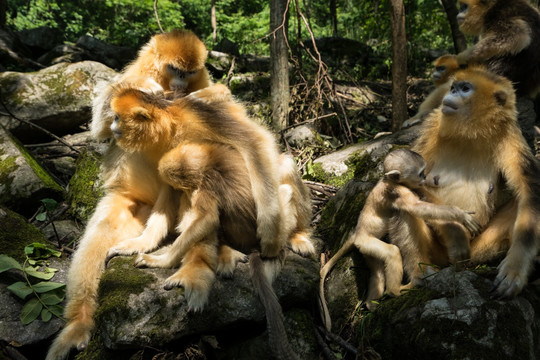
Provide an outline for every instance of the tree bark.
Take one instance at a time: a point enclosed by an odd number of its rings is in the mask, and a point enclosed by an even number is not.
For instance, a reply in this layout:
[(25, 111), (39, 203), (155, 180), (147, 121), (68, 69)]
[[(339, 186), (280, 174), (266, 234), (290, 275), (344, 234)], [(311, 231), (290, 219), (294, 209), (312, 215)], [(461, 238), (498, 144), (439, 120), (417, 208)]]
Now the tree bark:
[(0, 28), (4, 28), (6, 24), (7, 14), (7, 0), (0, 0)]
[(390, 0), (390, 14), (392, 34), (392, 48), (393, 54), (392, 77), (392, 131), (396, 131), (400, 129), (403, 122), (408, 118), (407, 105), (407, 55), (405, 25), (405, 12), (403, 0)]
[(457, 21), (458, 10), (457, 9), (455, 0), (441, 0), (444, 9), (451, 28), (451, 31), (454, 44), (454, 47), (456, 54), (464, 51), (467, 47), (467, 42), (464, 34), (459, 31), (459, 27)]
[(329, 4), (331, 21), (332, 32), (332, 36), (337, 37), (338, 35), (337, 15), (337, 7), (336, 0), (330, 0), (330, 6)]
[(271, 79), (272, 126), (277, 130), (285, 128), (288, 124), (288, 118), (290, 94), (289, 85), (288, 58), (288, 50), (286, 40), (288, 16), (287, 0), (270, 0), (270, 47), (271, 67), (270, 71)]

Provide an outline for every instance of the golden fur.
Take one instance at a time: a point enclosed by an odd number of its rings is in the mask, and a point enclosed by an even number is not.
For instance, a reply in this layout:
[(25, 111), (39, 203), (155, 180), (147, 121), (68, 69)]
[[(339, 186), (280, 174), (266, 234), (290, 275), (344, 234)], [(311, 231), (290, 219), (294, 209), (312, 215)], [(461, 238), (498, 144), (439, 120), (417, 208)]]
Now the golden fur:
[(480, 64), (485, 65), (487, 69), (499, 75), (509, 78), (514, 84), (518, 95), (535, 96), (540, 89), (540, 66), (537, 60), (540, 55), (540, 12), (527, 0), (459, 0), (460, 11), (457, 17), (460, 31), (467, 35), (478, 36), (478, 41), (466, 50), (457, 55), (458, 63), (463, 64)]
[[(473, 211), (474, 217), (485, 229), (479, 236), (471, 241), (471, 259), (477, 262), (489, 260), (508, 251), (499, 269), (494, 288), (498, 297), (512, 297), (519, 293), (527, 282), (527, 277), (538, 249), (538, 225), (540, 184), (538, 164), (526, 143), (517, 124), (514, 91), (510, 81), (487, 71), (480, 67), (472, 67), (466, 70), (459, 70), (454, 77), (451, 90), (443, 100), (442, 105), (426, 119), (421, 135), (413, 147), (426, 161), (429, 174), (428, 184), (437, 184), (429, 188), (442, 203)], [(514, 197), (504, 206), (499, 206), (497, 199), (502, 186), (507, 186)]]
[[(166, 280), (165, 288), (180, 286), (185, 288), (189, 308), (200, 310), (206, 303), (217, 266), (218, 232), (223, 231), (223, 241), (235, 249), (256, 254), (251, 256), (252, 274), (255, 287), (265, 305), (269, 318), (268, 325), (277, 326), (281, 335), (277, 338), (271, 337), (273, 348), (283, 343), (288, 344), (280, 316), (281, 311), (278, 301), (267, 302), (267, 298), (276, 298), (270, 286), (276, 272), (268, 275), (266, 270), (254, 270), (259, 252), (265, 255), (265, 246), (282, 252), (286, 244), (283, 240), (291, 238), (290, 246), (300, 252), (314, 253), (313, 246), (309, 240), (307, 204), (300, 209), (290, 202), (295, 201), (306, 204), (305, 192), (295, 170), (287, 162), (292, 160), (280, 156), (274, 144), (269, 142), (257, 150), (257, 142), (268, 137), (267, 130), (247, 119), (244, 113), (238, 113), (237, 103), (224, 101), (216, 105), (207, 103), (190, 96), (171, 102), (161, 97), (131, 88), (118, 88), (113, 95), (111, 107), (118, 117), (113, 126), (118, 145), (129, 152), (139, 152), (146, 155), (158, 170), (160, 177), (166, 184), (162, 190), (169, 194), (169, 186), (182, 192), (177, 230), (180, 234), (168, 251), (160, 255), (140, 254), (135, 261), (138, 266), (162, 267), (169, 268), (183, 264), (178, 271)], [(256, 206), (255, 193), (250, 174), (272, 165), (278, 170), (274, 191), (279, 195), (278, 204), (281, 208), (280, 212), (287, 216), (277, 226), (278, 236), (271, 239), (277, 243), (265, 244), (257, 235), (257, 217), (264, 209)], [(115, 254), (137, 251), (129, 243), (128, 239), (110, 251)], [(285, 345), (286, 352), (277, 356), (289, 358), (290, 347)], [(207, 90), (222, 91), (223, 85), (215, 85)], [(270, 160), (267, 155), (272, 155), (274, 164), (262, 163)], [(161, 213), (171, 212), (160, 208)], [(268, 332), (276, 333), (275, 327)], [(156, 225), (164, 229), (164, 225)]]
[[(370, 192), (352, 235), (334, 256), (321, 268), (320, 297), (324, 322), (329, 331), (331, 326), (331, 321), (324, 296), (324, 284), (326, 276), (340, 258), (355, 247), (365, 256), (372, 271), (366, 302), (368, 308), (373, 309), (377, 304), (371, 301), (381, 298), (385, 287), (388, 294), (398, 296), (402, 288), (403, 265), (411, 281), (409, 287), (418, 283), (424, 271), (418, 264), (432, 264), (432, 254), (437, 254), (440, 245), (433, 240), (428, 227), (417, 223), (417, 219), (428, 220), (442, 220), (452, 222), (457, 221), (462, 223), (472, 232), (478, 232), (479, 226), (471, 215), (457, 207), (434, 204), (426, 201), (432, 200), (423, 189), (425, 162), (418, 154), (406, 149), (401, 149), (391, 152), (384, 161), (385, 175)], [(408, 227), (422, 233), (422, 241), (417, 241), (421, 234), (414, 236), (394, 233), (392, 224), (397, 221), (407, 223)], [(390, 234), (390, 245), (381, 240), (386, 234)]]
[[(159, 177), (158, 171), (147, 157), (135, 152), (128, 153), (112, 142), (104, 159), (103, 172), (106, 195), (100, 201), (80, 241), (68, 274), (67, 287), (67, 303), (64, 315), (68, 322), (51, 347), (47, 355), (48, 360), (65, 358), (72, 347), (85, 348), (94, 325), (93, 317), (97, 306), (97, 289), (108, 252), (122, 240), (131, 239), (132, 246), (142, 252), (149, 251), (157, 246), (164, 233), (174, 231), (175, 221), (171, 220), (174, 216), (160, 210), (174, 208), (169, 203), (180, 203), (180, 192), (171, 191), (169, 196), (159, 196), (165, 184)], [(137, 59), (127, 67), (114, 83), (106, 86), (94, 101), (91, 129), (94, 136), (101, 139), (113, 137), (111, 127), (115, 115), (110, 108), (111, 93), (120, 83), (129, 84), (145, 91), (171, 92), (177, 96), (193, 91), (193, 97), (207, 103), (225, 101), (231, 97), (227, 88), (222, 91), (204, 91), (210, 82), (204, 63), (206, 56), (206, 50), (203, 43), (190, 31), (176, 31), (169, 34), (156, 35), (140, 52)], [(231, 275), (237, 262), (246, 259), (245, 255), (223, 244), (219, 247), (217, 272), (227, 276)], [(176, 67), (189, 66), (183, 70), (196, 73), (188, 75), (186, 89), (178, 88), (178, 83), (171, 84), (172, 79), (166, 70), (169, 63)], [(150, 224), (165, 224), (156, 227)]]
[(415, 116), (405, 121), (402, 126), (404, 128), (415, 125), (421, 122), (431, 111), (440, 106), (443, 96), (449, 91), (451, 83), (449, 80), (452, 75), (458, 70), (459, 66), (456, 55), (443, 55), (435, 60), (433, 64), (435, 68), (432, 78), (435, 87), (421, 104)]
[(205, 67), (207, 52), (205, 45), (195, 34), (187, 30), (176, 30), (171, 32), (155, 35), (141, 48), (136, 59), (124, 69), (118, 77), (99, 92), (99, 96), (94, 100), (93, 115), (91, 126), (92, 135), (98, 139), (107, 139), (112, 137), (110, 126), (114, 117), (109, 106), (113, 89), (117, 85), (123, 83), (151, 92), (172, 92), (175, 97), (180, 97), (201, 89), (208, 87), (211, 83), (208, 72)]

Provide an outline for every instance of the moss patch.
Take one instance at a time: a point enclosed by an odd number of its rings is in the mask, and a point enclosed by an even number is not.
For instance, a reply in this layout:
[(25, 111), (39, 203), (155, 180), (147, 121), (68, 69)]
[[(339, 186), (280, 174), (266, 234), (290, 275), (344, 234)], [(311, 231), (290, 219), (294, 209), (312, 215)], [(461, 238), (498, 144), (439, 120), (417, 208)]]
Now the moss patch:
[(57, 196), (51, 195), (56, 198), (57, 198), (64, 193), (63, 189), (51, 176), (24, 147), (16, 138), (10, 136), (13, 143), (18, 149), (25, 159), (27, 163), (31, 168), (36, 175), (41, 181), (47, 189), (51, 190)]
[(98, 201), (104, 194), (100, 177), (100, 169), (101, 157), (98, 153), (94, 152), (83, 151), (79, 156), (76, 163), (76, 169), (75, 173), (69, 182), (68, 201), (72, 215), (86, 222), (94, 211)]
[(31, 224), (28, 223), (25, 218), (7, 209), (0, 207), (0, 254), (5, 254), (19, 261), (23, 261), (27, 258), (24, 255), (24, 250), (25, 246), (34, 242), (47, 243), (45, 236), (40, 230)]
[(111, 312), (116, 313), (122, 309), (125, 309), (128, 299), (131, 294), (139, 294), (143, 292), (147, 286), (156, 280), (154, 276), (139, 269), (133, 265), (134, 257), (117, 257), (112, 259), (110, 264), (111, 268), (103, 274), (100, 282), (99, 291), (99, 298), (100, 306), (95, 317), (97, 318)]

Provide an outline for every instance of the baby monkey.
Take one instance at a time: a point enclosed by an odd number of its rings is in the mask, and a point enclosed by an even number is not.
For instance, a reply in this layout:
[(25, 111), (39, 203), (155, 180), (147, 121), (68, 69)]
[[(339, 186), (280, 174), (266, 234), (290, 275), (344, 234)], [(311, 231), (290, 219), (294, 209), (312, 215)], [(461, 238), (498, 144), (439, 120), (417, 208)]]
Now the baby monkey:
[[(471, 214), (453, 206), (439, 205), (423, 186), (426, 178), (425, 171), (426, 164), (423, 158), (417, 153), (407, 149), (398, 149), (388, 154), (383, 163), (384, 175), (372, 190), (359, 217), (354, 232), (342, 247), (324, 266), (320, 272), (320, 300), (323, 319), (329, 331), (332, 326), (324, 295), (324, 283), (327, 275), (338, 260), (355, 247), (363, 254), (372, 272), (368, 289), (366, 304), (370, 310), (377, 306), (372, 301), (381, 297), (385, 287), (388, 294), (398, 296), (401, 290), (418, 284), (425, 270), (420, 267), (421, 264), (431, 264), (431, 254), (441, 253), (439, 247), (444, 246), (435, 241), (427, 228), (420, 228), (414, 224), (409, 228), (425, 231), (422, 237), (422, 243), (415, 243), (414, 237), (400, 236), (390, 237), (390, 244), (381, 240), (386, 234), (391, 233), (392, 223), (396, 221), (407, 221), (414, 222), (418, 219), (438, 221), (460, 222), (472, 233), (479, 233), (480, 227)], [(412, 282), (402, 287), (403, 267)]]

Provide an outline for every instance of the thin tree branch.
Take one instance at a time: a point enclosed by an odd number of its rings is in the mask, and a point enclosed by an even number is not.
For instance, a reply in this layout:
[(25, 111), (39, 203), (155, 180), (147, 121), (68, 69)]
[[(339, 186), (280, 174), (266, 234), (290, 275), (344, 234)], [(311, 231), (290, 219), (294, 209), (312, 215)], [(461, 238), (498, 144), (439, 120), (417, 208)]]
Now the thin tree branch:
[(19, 118), (12, 113), (8, 108), (4, 102), (2, 97), (0, 93), (0, 105), (6, 110), (7, 114), (4, 113), (0, 113), (2, 115), (9, 116), (18, 121), (25, 124), (38, 129), (48, 135), (55, 139), (69, 148), (77, 153), (80, 153), (80, 151), (64, 140), (51, 132), (42, 127), (27, 120)]
[(157, 21), (158, 26), (161, 32), (163, 33), (165, 32), (162, 27), (160, 21), (159, 16), (157, 10), (157, 6), (158, 0), (154, 0), (153, 8), (154, 10), (155, 17)]

